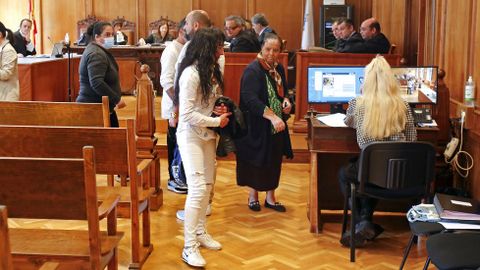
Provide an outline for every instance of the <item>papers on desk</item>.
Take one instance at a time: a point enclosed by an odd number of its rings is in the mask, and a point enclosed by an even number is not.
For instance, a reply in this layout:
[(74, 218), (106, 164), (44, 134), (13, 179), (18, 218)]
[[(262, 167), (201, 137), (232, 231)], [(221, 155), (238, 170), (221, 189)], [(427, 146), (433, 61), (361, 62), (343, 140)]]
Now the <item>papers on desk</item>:
[(337, 114), (323, 115), (319, 115), (318, 114), (317, 119), (325, 124), (325, 125), (333, 127), (346, 127), (348, 126), (344, 123), (345, 115), (346, 114), (339, 113), (335, 113)]
[(480, 230), (480, 224), (474, 224), (455, 222), (439, 222), (445, 229), (450, 230)]
[(418, 123), (416, 124), (420, 127), (436, 127), (438, 126), (435, 120), (433, 118), (432, 123)]

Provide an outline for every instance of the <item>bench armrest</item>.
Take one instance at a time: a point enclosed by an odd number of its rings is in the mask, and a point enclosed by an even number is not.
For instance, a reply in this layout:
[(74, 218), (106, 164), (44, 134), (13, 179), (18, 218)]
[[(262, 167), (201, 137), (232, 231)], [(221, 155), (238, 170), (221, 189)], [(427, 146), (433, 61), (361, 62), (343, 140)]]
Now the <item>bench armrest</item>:
[(137, 175), (139, 175), (143, 174), (144, 171), (150, 167), (152, 163), (152, 159), (142, 159), (140, 163), (137, 166)]
[(99, 218), (100, 220), (106, 217), (117, 205), (120, 200), (120, 195), (116, 194), (110, 194), (101, 204), (98, 208)]

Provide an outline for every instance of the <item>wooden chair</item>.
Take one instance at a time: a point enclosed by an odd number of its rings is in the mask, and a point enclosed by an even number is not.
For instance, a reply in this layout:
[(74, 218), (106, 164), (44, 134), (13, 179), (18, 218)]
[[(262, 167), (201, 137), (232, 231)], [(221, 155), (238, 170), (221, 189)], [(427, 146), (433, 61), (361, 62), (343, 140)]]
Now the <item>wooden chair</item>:
[(157, 31), (159, 27), (162, 23), (166, 21), (168, 23), (169, 33), (174, 38), (176, 38), (178, 33), (177, 32), (177, 22), (168, 19), (168, 16), (166, 17), (161, 16), (160, 19), (157, 20), (150, 23), (149, 24), (149, 32), (148, 34), (152, 33), (153, 31)]
[(87, 18), (80, 20), (77, 23), (77, 39), (79, 39), (80, 38), (82, 34), (87, 32), (87, 29), (90, 25), (95, 23), (99, 21), (94, 15), (88, 15)]
[[(31, 269), (31, 265), (48, 261), (60, 262), (67, 269), (104, 269), (107, 265), (109, 269), (118, 269), (117, 247), (124, 233), (117, 232), (116, 223), (116, 205), (119, 200), (119, 195), (113, 195), (103, 201), (101, 205), (97, 206), (95, 167), (93, 146), (83, 147), (83, 159), (20, 158), (0, 157), (0, 166), (1, 183), (0, 196), (1, 200), (8, 208), (10, 217), (16, 218), (39, 219), (72, 220), (82, 220), (88, 222), (88, 230), (32, 229), (13, 228), (9, 230), (14, 265), (19, 269)], [(107, 232), (100, 231), (100, 220), (107, 218)]]
[(127, 35), (128, 39), (127, 43), (128, 45), (132, 45), (136, 43), (135, 32), (136, 26), (135, 28), (135, 23), (127, 20), (123, 17), (119, 18), (121, 17), (117, 16), (118, 17), (113, 20), (112, 21), (112, 26), (113, 26), (119, 23), (122, 25), (122, 29), (121, 31), (125, 33)]
[(390, 48), (389, 49), (388, 54), (395, 54), (396, 49), (397, 45), (395, 44), (391, 44)]
[[(150, 224), (149, 197), (154, 191), (149, 185), (148, 177), (152, 160), (144, 159), (137, 165), (134, 123), (131, 118), (127, 122), (127, 128), (64, 127), (14, 126), (0, 126), (0, 139), (6, 143), (0, 148), (0, 156), (51, 158), (81, 158), (81, 150), (84, 145), (91, 145), (95, 147), (96, 151), (95, 159), (96, 163), (96, 172), (100, 174), (117, 175), (130, 175), (130, 186), (97, 186), (98, 197), (100, 201), (114, 194), (120, 194), (120, 201), (118, 205), (118, 217), (131, 218), (131, 247), (132, 251), (131, 268), (140, 268), (153, 249), (150, 239)], [(143, 241), (139, 241), (141, 233)]]
[[(119, 217), (131, 218), (131, 248), (132, 255), (130, 268), (140, 268), (153, 249), (150, 239), (149, 197), (154, 191), (149, 185), (149, 180), (151, 160), (144, 159), (137, 165), (136, 148), (134, 128), (134, 122), (131, 118), (127, 123), (127, 128), (67, 127), (9, 126), (0, 126), (0, 140), (10, 142), (0, 149), (0, 156), (51, 158), (81, 158), (81, 150), (84, 145), (91, 145), (95, 147), (96, 151), (95, 159), (96, 163), (96, 172), (102, 174), (117, 175), (130, 175), (130, 187), (122, 186), (97, 186), (98, 198), (101, 202), (113, 194), (120, 194), (120, 199), (118, 213)], [(142, 234), (142, 243), (139, 239)]]

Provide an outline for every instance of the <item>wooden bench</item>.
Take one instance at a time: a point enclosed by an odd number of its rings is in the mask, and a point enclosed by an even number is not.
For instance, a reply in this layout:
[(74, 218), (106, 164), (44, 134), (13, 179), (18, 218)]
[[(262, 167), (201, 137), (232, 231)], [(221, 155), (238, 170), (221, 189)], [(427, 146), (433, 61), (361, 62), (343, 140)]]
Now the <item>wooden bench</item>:
[(0, 270), (12, 270), (13, 268), (11, 253), (10, 248), (10, 244), (8, 232), (8, 228), (7, 211), (5, 206), (4, 205), (0, 205)]
[[(94, 147), (88, 146), (83, 148), (83, 158), (78, 159), (24, 158), (0, 157), (0, 186), (0, 197), (2, 201), (8, 208), (10, 217), (32, 219), (79, 220), (88, 222), (88, 230), (32, 229), (13, 228), (9, 230), (13, 263), (17, 269), (32, 269), (46, 261), (60, 262), (63, 269), (104, 269), (107, 265), (109, 269), (118, 269), (117, 247), (124, 233), (117, 232), (116, 219), (116, 205), (119, 200), (119, 195), (108, 197), (99, 207), (97, 202), (94, 151)], [(100, 220), (107, 218), (107, 232), (100, 231)]]
[[(0, 125), (31, 125), (54, 126), (73, 126), (96, 127), (110, 127), (109, 106), (109, 102), (107, 97), (102, 97), (102, 104), (96, 103), (47, 102), (24, 101), (14, 102), (4, 102), (0, 101)], [(151, 203), (151, 210), (158, 210), (162, 204), (163, 200), (163, 194), (160, 185), (160, 168), (159, 161), (156, 154), (153, 150), (154, 144), (150, 155), (138, 153), (139, 161), (149, 157), (155, 160), (155, 166), (151, 166), (150, 179), (150, 185), (155, 189), (150, 199)], [(136, 116), (140, 119), (145, 119), (152, 117), (146, 110), (139, 110)], [(126, 182), (127, 175), (121, 175), (122, 185), (126, 187), (127, 181)], [(113, 176), (108, 176), (108, 182), (110, 186), (114, 185)], [(138, 144), (145, 147), (144, 139)], [(142, 125), (137, 125), (137, 129), (142, 130)], [(142, 120), (138, 123), (145, 123)], [(139, 138), (144, 138), (140, 135)]]
[[(76, 158), (81, 157), (81, 150), (84, 145), (93, 145), (96, 150), (96, 173), (114, 175), (118, 174), (130, 176), (130, 187), (120, 186), (97, 186), (98, 197), (100, 201), (112, 194), (117, 194), (121, 196), (118, 212), (119, 217), (126, 217), (131, 219), (131, 268), (140, 268), (153, 249), (150, 239), (150, 227), (149, 198), (153, 191), (149, 186), (148, 178), (150, 170), (151, 160), (144, 159), (137, 166), (134, 127), (134, 122), (131, 118), (127, 122), (127, 128), (68, 127), (22, 126), (0, 126), (0, 140), (10, 142), (0, 149), (0, 156), (23, 157), (60, 158)], [(139, 241), (142, 234), (143, 244)], [(140, 215), (142, 220), (140, 225)]]

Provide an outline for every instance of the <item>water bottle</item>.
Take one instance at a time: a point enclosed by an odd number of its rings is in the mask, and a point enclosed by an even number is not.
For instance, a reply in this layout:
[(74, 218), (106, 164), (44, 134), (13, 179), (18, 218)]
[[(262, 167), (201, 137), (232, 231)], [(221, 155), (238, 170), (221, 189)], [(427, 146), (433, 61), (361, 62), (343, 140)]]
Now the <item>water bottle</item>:
[(65, 44), (70, 44), (70, 41), (68, 31), (65, 35), (64, 40)]
[(469, 77), (465, 84), (464, 95), (464, 102), (466, 106), (472, 107), (474, 106), (475, 94), (475, 84), (474, 84), (472, 76), (469, 76)]

